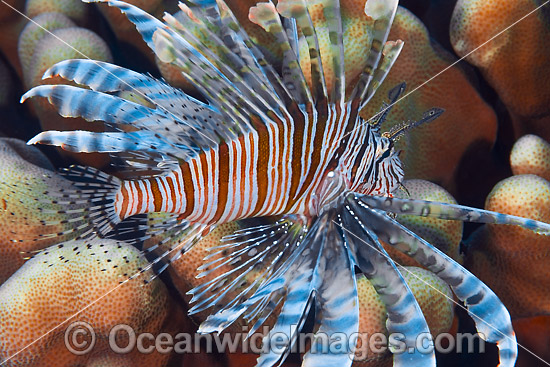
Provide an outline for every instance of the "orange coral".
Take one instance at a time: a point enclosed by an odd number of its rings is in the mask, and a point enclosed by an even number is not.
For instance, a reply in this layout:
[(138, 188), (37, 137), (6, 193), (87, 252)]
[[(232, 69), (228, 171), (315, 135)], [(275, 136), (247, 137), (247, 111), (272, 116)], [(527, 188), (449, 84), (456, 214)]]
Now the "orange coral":
[[(459, 252), (463, 229), (463, 223), (459, 221), (448, 220), (426, 217), (407, 215), (399, 215), (396, 220), (404, 225), (458, 262), (462, 263), (462, 258)], [(456, 200), (443, 188), (433, 183), (427, 181), (414, 179), (416, 180), (404, 180), (403, 185), (406, 190), (399, 190), (394, 193), (394, 197), (405, 198), (410, 198), (454, 204), (457, 204)], [(386, 249), (390, 256), (405, 265), (421, 266), (416, 261), (387, 245)]]
[[(189, 329), (180, 308), (175, 306), (162, 282), (157, 279), (144, 285), (143, 279), (152, 275), (150, 270), (133, 280), (119, 286), (120, 282), (148, 264), (135, 248), (122, 242), (104, 239), (88, 241), (72, 241), (50, 247), (37, 255), (22, 266), (0, 289), (0, 337), (3, 342), (0, 348), (0, 358), (4, 360), (13, 355), (6, 365), (15, 366), (24, 364), (28, 366), (57, 366), (97, 364), (99, 359), (107, 359), (112, 362), (121, 359), (109, 349), (108, 336), (114, 325), (127, 324), (137, 333), (150, 332), (155, 335), (162, 331), (172, 333)], [(96, 345), (87, 353), (79, 355), (70, 352), (64, 341), (65, 331), (76, 321), (88, 323), (96, 333)], [(171, 355), (154, 352), (146, 355), (136, 349), (123, 356), (126, 365), (137, 366), (161, 366), (166, 364)], [(128, 346), (127, 334), (118, 332), (116, 341), (118, 346)], [(71, 344), (75, 334), (68, 339), (71, 346), (77, 351), (77, 344)], [(91, 342), (89, 335), (84, 341)], [(82, 343), (83, 339), (77, 339), (77, 343)]]
[(550, 144), (540, 137), (533, 135), (526, 135), (515, 142), (510, 155), (510, 161), (512, 170), (515, 175), (524, 174), (535, 174), (547, 180), (550, 180)]
[[(58, 78), (48, 79), (42, 82), (42, 77), (45, 71), (56, 63), (68, 59), (88, 57), (95, 60), (112, 62), (112, 58), (110, 50), (102, 39), (96, 34), (90, 30), (78, 27), (63, 28), (64, 22), (54, 21), (50, 22), (44, 14), (44, 24), (55, 28), (49, 33), (33, 30), (37, 27), (30, 23), (22, 34), (19, 52), (21, 56), (21, 60), (28, 60), (28, 51), (23, 48), (30, 43), (36, 45), (30, 61), (27, 66), (27, 61), (23, 65), (23, 72), (25, 83), (28, 87), (44, 84), (64, 82)], [(83, 118), (66, 119), (59, 115), (54, 107), (45, 100), (32, 100), (33, 105), (40, 120), (41, 126), (44, 130), (80, 130), (103, 131), (103, 123), (86, 122)], [(61, 154), (71, 157), (86, 165), (97, 167), (104, 167), (109, 160), (108, 155), (95, 153), (81, 153), (77, 154), (58, 149)]]
[(40, 42), (42, 38), (46, 35), (47, 31), (52, 31), (56, 29), (74, 27), (75, 25), (73, 21), (63, 14), (54, 12), (52, 13), (43, 13), (37, 16), (25, 26), (19, 37), (18, 48), (19, 60), (27, 78), (25, 81), (26, 86), (31, 87), (35, 76), (31, 69), (31, 65), (35, 57), (35, 49)]
[(186, 91), (190, 91), (195, 90), (194, 86), (181, 74), (181, 71), (178, 67), (168, 63), (163, 62), (157, 57), (155, 57), (155, 62), (164, 79), (171, 85), (175, 87), (180, 88)]
[[(405, 267), (400, 270), (423, 312), (430, 330), (434, 337), (443, 332), (447, 332), (451, 327), (454, 316), (453, 305), (451, 301), (453, 296), (449, 287), (439, 278), (429, 271), (415, 267)], [(386, 310), (374, 288), (364, 276), (359, 276), (357, 282), (360, 307), (360, 317), (359, 332), (366, 336), (366, 340), (360, 339), (359, 350), (356, 351), (356, 360), (353, 366), (391, 366), (392, 357), (388, 350), (384, 353), (378, 353), (374, 350), (369, 350), (368, 340), (375, 333), (384, 333), (387, 337), (388, 333), (385, 326)]]
[[(61, 232), (71, 228), (71, 224), (61, 224), (46, 226), (41, 221), (59, 221), (66, 219), (64, 215), (47, 213), (46, 210), (60, 210), (62, 206), (38, 202), (42, 193), (52, 187), (70, 187), (70, 183), (53, 172), (53, 167), (46, 158), (36, 147), (30, 146), (19, 140), (7, 138), (0, 138), (0, 160), (2, 164), (2, 170), (0, 170), (0, 181), (9, 185), (19, 185), (21, 190), (12, 192), (12, 188), (0, 184), (0, 197), (1, 201), (0, 214), (0, 285), (23, 264), (25, 255), (20, 252), (30, 252), (41, 249), (49, 245), (68, 239), (67, 236), (36, 241), (41, 234)], [(26, 239), (22, 242), (14, 242), (13, 238)]]
[[(548, 19), (544, 14), (544, 9), (516, 22), (541, 4), (537, 0), (458, 0), (451, 21), (451, 43), (459, 56), (465, 56), (483, 44), (484, 45), (467, 57), (468, 61), (479, 68), (486, 79), (496, 91), (511, 113), (513, 118), (516, 137), (529, 133), (534, 133), (550, 140), (550, 131), (548, 127), (550, 120), (550, 90), (547, 86), (550, 81), (550, 70), (547, 63), (550, 58), (550, 49), (546, 46), (550, 39), (550, 29)], [(486, 44), (485, 43), (491, 38), (501, 31), (505, 32)]]
[(33, 18), (40, 14), (52, 12), (60, 13), (80, 23), (84, 22), (89, 11), (89, 6), (80, 1), (68, 0), (27, 0), (25, 6), (25, 13), (29, 18)]
[(401, 156), (403, 161), (407, 178), (420, 178), (436, 182), (452, 192), (455, 192), (454, 179), (460, 162), (466, 152), (479, 146), (487, 152), (496, 137), (496, 117), (494, 112), (482, 99), (459, 68), (453, 67), (436, 76), (437, 73), (447, 68), (455, 61), (453, 57), (430, 39), (425, 26), (408, 10), (399, 7), (388, 40), (400, 39), (404, 41), (404, 47), (384, 82), (362, 113), (362, 117), (369, 118), (379, 111), (390, 89), (402, 82), (407, 82), (407, 92), (415, 91), (396, 104), (388, 117), (389, 121), (382, 128), (387, 131), (391, 125), (412, 119), (419, 119), (422, 112), (435, 106), (445, 109), (445, 113), (435, 121), (429, 124), (415, 129), (396, 145), (405, 151)]
[[(513, 318), (546, 314), (550, 312), (549, 278), (548, 263), (550, 259), (550, 237), (535, 233), (529, 230), (515, 226), (492, 225), (488, 224), (476, 231), (469, 240), (469, 245), (465, 259), (466, 267), (493, 289), (509, 310)], [(530, 218), (548, 223), (550, 219), (550, 182), (536, 175), (517, 175), (506, 179), (497, 184), (488, 197), (485, 205), (486, 209)]]

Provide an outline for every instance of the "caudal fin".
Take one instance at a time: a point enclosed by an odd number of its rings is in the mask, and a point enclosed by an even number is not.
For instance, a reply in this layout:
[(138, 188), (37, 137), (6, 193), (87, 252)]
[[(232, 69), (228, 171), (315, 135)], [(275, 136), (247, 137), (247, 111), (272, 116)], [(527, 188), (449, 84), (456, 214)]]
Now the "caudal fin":
[[(26, 193), (39, 203), (39, 209), (45, 219), (41, 219), (39, 224), (46, 229), (38, 236), (30, 237), (24, 233), (14, 233), (14, 240), (21, 242), (28, 241), (39, 241), (58, 237), (64, 240), (88, 238), (96, 236), (101, 237), (107, 237), (121, 220), (116, 212), (115, 203), (116, 195), (120, 186), (120, 180), (91, 167), (73, 166), (62, 171), (61, 175), (69, 180), (71, 184), (60, 187), (50, 187), (38, 195), (33, 192)], [(11, 184), (9, 189), (13, 192), (26, 190), (27, 186), (24, 181), (20, 184)], [(60, 232), (59, 225), (63, 228)]]

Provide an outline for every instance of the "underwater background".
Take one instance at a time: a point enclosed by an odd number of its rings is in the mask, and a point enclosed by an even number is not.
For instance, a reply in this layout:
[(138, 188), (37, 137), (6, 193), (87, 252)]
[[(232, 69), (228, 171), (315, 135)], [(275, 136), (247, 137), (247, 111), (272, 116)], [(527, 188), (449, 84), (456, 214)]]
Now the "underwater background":
[[(414, 198), (452, 202), (550, 222), (550, 5), (541, 0), (402, 0), (389, 39), (402, 39), (406, 45), (383, 85), (362, 113), (365, 118), (378, 112), (390, 89), (404, 80), (410, 95), (394, 107), (390, 120), (393, 124), (405, 121), (434, 106), (446, 109), (437, 121), (414, 130), (399, 141), (406, 178), (405, 186)], [(106, 154), (68, 153), (48, 146), (30, 147), (23, 144), (42, 130), (90, 129), (90, 124), (81, 119), (64, 119), (44, 101), (20, 104), (19, 99), (29, 88), (43, 83), (58, 84), (59, 79), (41, 81), (44, 71), (60, 60), (83, 57), (59, 38), (92, 59), (106, 61), (164, 79), (200, 98), (174, 69), (155, 58), (134, 28), (117, 9), (70, 0), (13, 0), (0, 3), (0, 180), (16, 183), (22, 175), (40, 178), (32, 189), (38, 196), (50, 186), (64, 185), (54, 174), (44, 180), (46, 173), (78, 162), (116, 174)], [(40, 203), (29, 197), (15, 197), (0, 191), (3, 209), (0, 213), (0, 285), (0, 303), (0, 360), (5, 359), (111, 289), (121, 278), (146, 264), (137, 251), (111, 242), (85, 249), (90, 255), (73, 258), (72, 249), (58, 248), (52, 258), (38, 262), (36, 258), (24, 263), (28, 253), (62, 241), (58, 237), (42, 243), (38, 249), (32, 242), (12, 242), (14, 232), (40, 235), (41, 228), (32, 226)], [(8, 361), (4, 365), (161, 366), (253, 366), (255, 354), (212, 352), (188, 353), (110, 354), (101, 349), (112, 324), (125, 323), (137, 330), (159, 333), (194, 332), (204, 315), (187, 316), (188, 290), (199, 284), (194, 277), (208, 250), (222, 237), (239, 227), (234, 222), (218, 228), (151, 284), (130, 281), (74, 317), (94, 325), (99, 340), (96, 349), (84, 357), (68, 353), (62, 340), (65, 329), (59, 327)], [(465, 224), (402, 216), (397, 219), (425, 237), (485, 282), (501, 299), (510, 312), (519, 343), (546, 361), (550, 361), (550, 240), (523, 229), (506, 226)], [(476, 332), (468, 314), (423, 284), (411, 284), (412, 289), (422, 308), (433, 333)], [(385, 309), (367, 280), (359, 279), (361, 332), (384, 332)], [(437, 354), (438, 366), (493, 366), (498, 364), (497, 348), (487, 342), (485, 352)], [(129, 1), (156, 16), (177, 11), (177, 1)], [(390, 252), (394, 259), (421, 276), (431, 285), (447, 293), (440, 280), (411, 260)], [(363, 57), (361, 32), (350, 26), (346, 37), (358, 46), (348, 54), (352, 61)], [(520, 347), (517, 367), (546, 365)], [(359, 366), (391, 366), (390, 353), (353, 364)], [(253, 1), (227, 1), (245, 14)], [(293, 354), (283, 366), (300, 365), (299, 355)], [(50, 31), (51, 35), (26, 19), (17, 10)], [(347, 21), (354, 25), (352, 13)]]

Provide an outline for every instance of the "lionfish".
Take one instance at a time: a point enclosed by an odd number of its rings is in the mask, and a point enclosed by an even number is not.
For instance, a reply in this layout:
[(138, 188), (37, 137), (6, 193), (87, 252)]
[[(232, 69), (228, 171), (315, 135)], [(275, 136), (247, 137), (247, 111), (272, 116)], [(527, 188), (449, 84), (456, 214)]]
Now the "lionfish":
[[(435, 355), (417, 350), (416, 336), (430, 331), (418, 304), (397, 267), (381, 245), (382, 241), (411, 257), (445, 281), (470, 312), (481, 335), (499, 347), (500, 366), (513, 366), (518, 351), (509, 313), (495, 294), (484, 284), (455, 261), (395, 220), (396, 213), (482, 223), (514, 224), (548, 235), (550, 224), (464, 206), (393, 197), (391, 193), (400, 188), (404, 173), (394, 143), (407, 130), (436, 119), (443, 111), (436, 107), (424, 113), (418, 121), (409, 121), (383, 134), (380, 127), (406, 87), (402, 83), (389, 93), (389, 101), (377, 115), (367, 121), (358, 115), (387, 75), (404, 43), (386, 41), (397, 7), (398, 0), (368, 0), (364, 8), (372, 35), (366, 66), (352, 86), (345, 83), (343, 27), (339, 0), (261, 2), (250, 8), (249, 19), (273, 37), (282, 52), (282, 66), (270, 62), (260, 46), (246, 33), (223, 0), (195, 0), (189, 5), (179, 4), (181, 11), (174, 16), (166, 13), (162, 21), (131, 5), (118, 0), (84, 0), (88, 2), (106, 2), (124, 12), (159, 59), (176, 67), (203, 96), (203, 102), (162, 81), (112, 64), (91, 60), (65, 60), (48, 69), (43, 78), (59, 76), (88, 88), (65, 85), (41, 85), (30, 90), (21, 98), (46, 97), (62, 116), (104, 121), (107, 131), (44, 131), (28, 142), (46, 144), (77, 152), (110, 152), (126, 164), (128, 179), (122, 180), (91, 168), (74, 167), (65, 173), (76, 184), (73, 191), (52, 190), (47, 193), (54, 203), (66, 205), (77, 236), (109, 236), (121, 221), (139, 214), (161, 212), (168, 214), (148, 223), (150, 233), (181, 239), (180, 247), (161, 270), (219, 224), (247, 218), (275, 217), (270, 223), (244, 228), (227, 237), (213, 251), (222, 256), (202, 267), (207, 274), (228, 263), (235, 267), (193, 289), (193, 313), (215, 307), (215, 311), (200, 325), (199, 332), (221, 331), (241, 317), (254, 321), (249, 336), (277, 309), (278, 317), (264, 340), (281, 331), (289, 335), (284, 348), (267, 352), (258, 357), (259, 366), (271, 366), (286, 359), (312, 306), (316, 313), (315, 332), (330, 336), (358, 333), (359, 316), (356, 275), (360, 271), (370, 280), (387, 308), (387, 331), (399, 335), (406, 353), (394, 354), (394, 366), (435, 366)], [(302, 363), (317, 366), (350, 366), (349, 351), (321, 353), (322, 344), (315, 338)], [(307, 45), (311, 80), (307, 80), (300, 64), (299, 45)], [(312, 6), (321, 6), (327, 29), (316, 28), (311, 16)], [(330, 47), (321, 54), (318, 35), (322, 31), (330, 37)], [(123, 97), (126, 91), (140, 96), (145, 103), (137, 103)], [(243, 279), (254, 274), (254, 281), (243, 287)], [(172, 247), (154, 262), (172, 253)]]

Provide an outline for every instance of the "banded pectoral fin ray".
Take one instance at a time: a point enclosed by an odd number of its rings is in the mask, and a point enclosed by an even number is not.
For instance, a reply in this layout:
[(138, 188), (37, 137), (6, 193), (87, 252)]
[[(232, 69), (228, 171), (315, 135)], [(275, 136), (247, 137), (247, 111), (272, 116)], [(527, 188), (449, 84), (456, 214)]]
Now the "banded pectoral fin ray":
[(496, 343), (499, 350), (500, 366), (513, 366), (517, 356), (517, 344), (509, 313), (497, 296), (487, 286), (471, 273), (442, 252), (391, 218), (385, 213), (379, 210), (370, 208), (364, 204), (359, 195), (347, 198), (348, 202), (354, 202), (354, 208), (367, 221), (374, 232), (379, 235), (382, 240), (391, 246), (408, 255), (433, 272), (450, 286), (457, 297), (464, 302), (467, 309), (472, 318), (481, 337), (490, 342)]
[(550, 235), (550, 224), (526, 218), (461, 205), (435, 202), (412, 199), (406, 199), (372, 196), (358, 196), (358, 200), (372, 208), (394, 213), (401, 214), (414, 215), (449, 220), (456, 220), (469, 222), (517, 225), (543, 235)]
[(315, 306), (316, 322), (315, 333), (310, 350), (304, 356), (302, 366), (320, 367), (325, 366), (329, 367), (336, 366), (346, 367), (352, 364), (356, 346), (353, 336), (359, 331), (359, 306), (354, 263), (351, 260), (345, 246), (341, 230), (334, 221), (326, 224), (330, 226), (328, 240), (323, 252), (323, 256), (317, 270), (322, 278), (315, 293)]
[[(340, 231), (332, 221), (332, 216), (326, 213), (309, 227), (305, 238), (290, 244), (280, 236), (264, 236), (262, 234), (291, 233), (293, 229), (284, 227), (284, 219), (273, 225), (260, 226), (248, 231), (243, 230), (227, 238), (227, 241), (214, 250), (205, 267), (210, 268), (221, 262), (215, 257), (219, 252), (229, 250), (234, 253), (230, 257), (235, 259), (244, 257), (237, 266), (251, 267), (245, 260), (251, 257), (242, 255), (257, 246), (258, 254), (271, 246), (277, 249), (277, 260), (268, 265), (271, 270), (263, 276), (250, 297), (242, 299), (237, 295), (238, 302), (232, 302), (207, 318), (200, 327), (199, 332), (221, 331), (242, 316), (246, 319), (254, 322), (249, 337), (274, 312), (278, 311), (277, 320), (263, 340), (264, 347), (268, 347), (274, 336), (283, 333), (287, 336), (282, 344), (278, 344), (277, 348), (266, 348), (267, 352), (259, 357), (257, 366), (271, 366), (282, 362), (296, 343), (298, 334), (304, 323), (311, 305), (319, 310), (317, 324), (317, 336), (327, 335), (332, 336), (344, 332), (351, 336), (358, 326), (358, 307), (353, 266), (348, 256)], [(327, 359), (315, 352), (323, 346), (315, 343), (305, 361), (305, 365), (330, 366), (335, 364), (329, 361), (337, 361), (336, 365), (345, 366), (351, 364), (347, 349)], [(203, 297), (200, 293), (210, 286), (206, 284), (192, 291), (194, 297)], [(276, 244), (272, 238), (278, 238)], [(306, 233), (302, 228), (299, 233)], [(223, 283), (220, 289), (224, 292)], [(292, 251), (285, 252), (288, 247)], [(342, 280), (335, 283), (335, 279)]]
[[(266, 267), (270, 268), (260, 277), (255, 280), (260, 281), (258, 286), (253, 289), (252, 295), (240, 302), (232, 302), (224, 306), (208, 317), (201, 325), (199, 329), (200, 333), (220, 332), (234, 322), (244, 314), (260, 316), (252, 327), (251, 332), (255, 331), (267, 317), (279, 304), (283, 304), (276, 326), (280, 329), (285, 328), (284, 333), (288, 335), (291, 325), (298, 325), (310, 300), (312, 288), (313, 269), (319, 253), (319, 245), (315, 246), (307, 252), (309, 256), (303, 256), (306, 246), (301, 245), (296, 247), (295, 244), (286, 247), (283, 243), (278, 248), (280, 253), (271, 264)], [(203, 297), (202, 293), (210, 287), (209, 282), (194, 289), (190, 292), (194, 297), (199, 299)], [(280, 354), (270, 352), (268, 356), (264, 356), (262, 360), (268, 365), (267, 361), (277, 361), (281, 358)], [(294, 251), (284, 252), (282, 251), (289, 247)], [(265, 243), (259, 246), (260, 249), (266, 247)], [(241, 299), (238, 295), (235, 299)], [(197, 311), (192, 309), (191, 313)]]
[(163, 272), (173, 263), (180, 259), (183, 254), (184, 254), (216, 227), (216, 226), (198, 223), (190, 223), (178, 219), (177, 215), (170, 215), (166, 218), (159, 217), (150, 222), (148, 232), (142, 239), (149, 239), (149, 246), (143, 253), (154, 253), (157, 255), (149, 262), (154, 273), (153, 277), (149, 281), (155, 278)]
[[(347, 304), (346, 300), (341, 299), (342, 294), (324, 289), (322, 284), (327, 281), (325, 271), (328, 267), (329, 260), (326, 256), (337, 246), (343, 247), (343, 243), (340, 233), (336, 230), (330, 213), (325, 213), (314, 222), (299, 249), (294, 251), (293, 261), (287, 270), (274, 275), (271, 281), (280, 282), (283, 278), (286, 296), (276, 322), (267, 335), (264, 336), (263, 345), (271, 342), (275, 335), (282, 333), (288, 336), (283, 344), (285, 348), (272, 349), (258, 358), (257, 366), (272, 366), (277, 363), (281, 364), (297, 341), (298, 333), (303, 325), (312, 302), (318, 310), (328, 299), (317, 298), (317, 293), (322, 292), (325, 297), (332, 297), (330, 301)], [(318, 322), (326, 333), (332, 333), (329, 317), (335, 314), (321, 314)], [(334, 355), (332, 359), (338, 359), (337, 365), (345, 366), (350, 360), (347, 353)], [(347, 265), (333, 260), (330, 266), (341, 270)], [(343, 326), (337, 321), (346, 320), (345, 315), (339, 314), (336, 318), (336, 324)], [(319, 359), (310, 354), (309, 360), (313, 362)], [(350, 328), (354, 328), (357, 324), (349, 326), (341, 331), (346, 331)], [(324, 361), (319, 366), (329, 366)], [(317, 348), (315, 343), (311, 346)], [(304, 360), (304, 366), (308, 362)]]
[[(348, 200), (343, 205), (341, 225), (346, 241), (357, 265), (369, 280), (385, 305), (388, 315), (386, 326), (389, 333), (402, 343), (401, 345), (389, 345), (390, 351), (394, 352), (394, 366), (435, 366), (436, 362), (433, 350), (427, 353), (418, 349), (418, 338), (423, 335), (427, 338), (431, 338), (430, 332), (421, 309), (399, 270), (381, 245), (377, 236), (370, 228), (370, 223), (361, 210), (356, 204)], [(364, 224), (369, 223), (369, 228)]]
[[(21, 182), (0, 182), (0, 187), (3, 191), (16, 193), (27, 196), (28, 200), (37, 204), (37, 209), (40, 213), (38, 222), (25, 220), (27, 224), (43, 226), (43, 230), (37, 235), (32, 236), (28, 233), (22, 233), (12, 232), (14, 242), (31, 241), (35, 242), (47, 239), (57, 238), (66, 240), (86, 238), (99, 235), (103, 236), (112, 231), (120, 221), (113, 205), (116, 192), (120, 184), (120, 180), (90, 167), (74, 166), (67, 170), (71, 174), (65, 175), (72, 180), (58, 181), (57, 185), (52, 186), (48, 180), (54, 177), (46, 174), (41, 180), (48, 189), (39, 193), (32, 189), (32, 184), (33, 177), (23, 177)], [(75, 177), (82, 178), (85, 182), (73, 181)], [(59, 225), (68, 226), (60, 231)]]
[[(231, 309), (238, 303), (249, 298), (270, 279), (276, 271), (286, 270), (290, 256), (302, 239), (305, 228), (304, 224), (297, 219), (290, 216), (270, 223), (242, 229), (222, 238), (220, 245), (209, 249), (209, 253), (205, 258), (205, 263), (197, 269), (202, 272), (196, 278), (204, 278), (205, 282), (191, 290), (193, 307), (190, 309), (190, 313), (200, 312), (211, 307), (220, 312)], [(254, 312), (247, 318), (252, 318), (263, 311), (262, 307)]]

